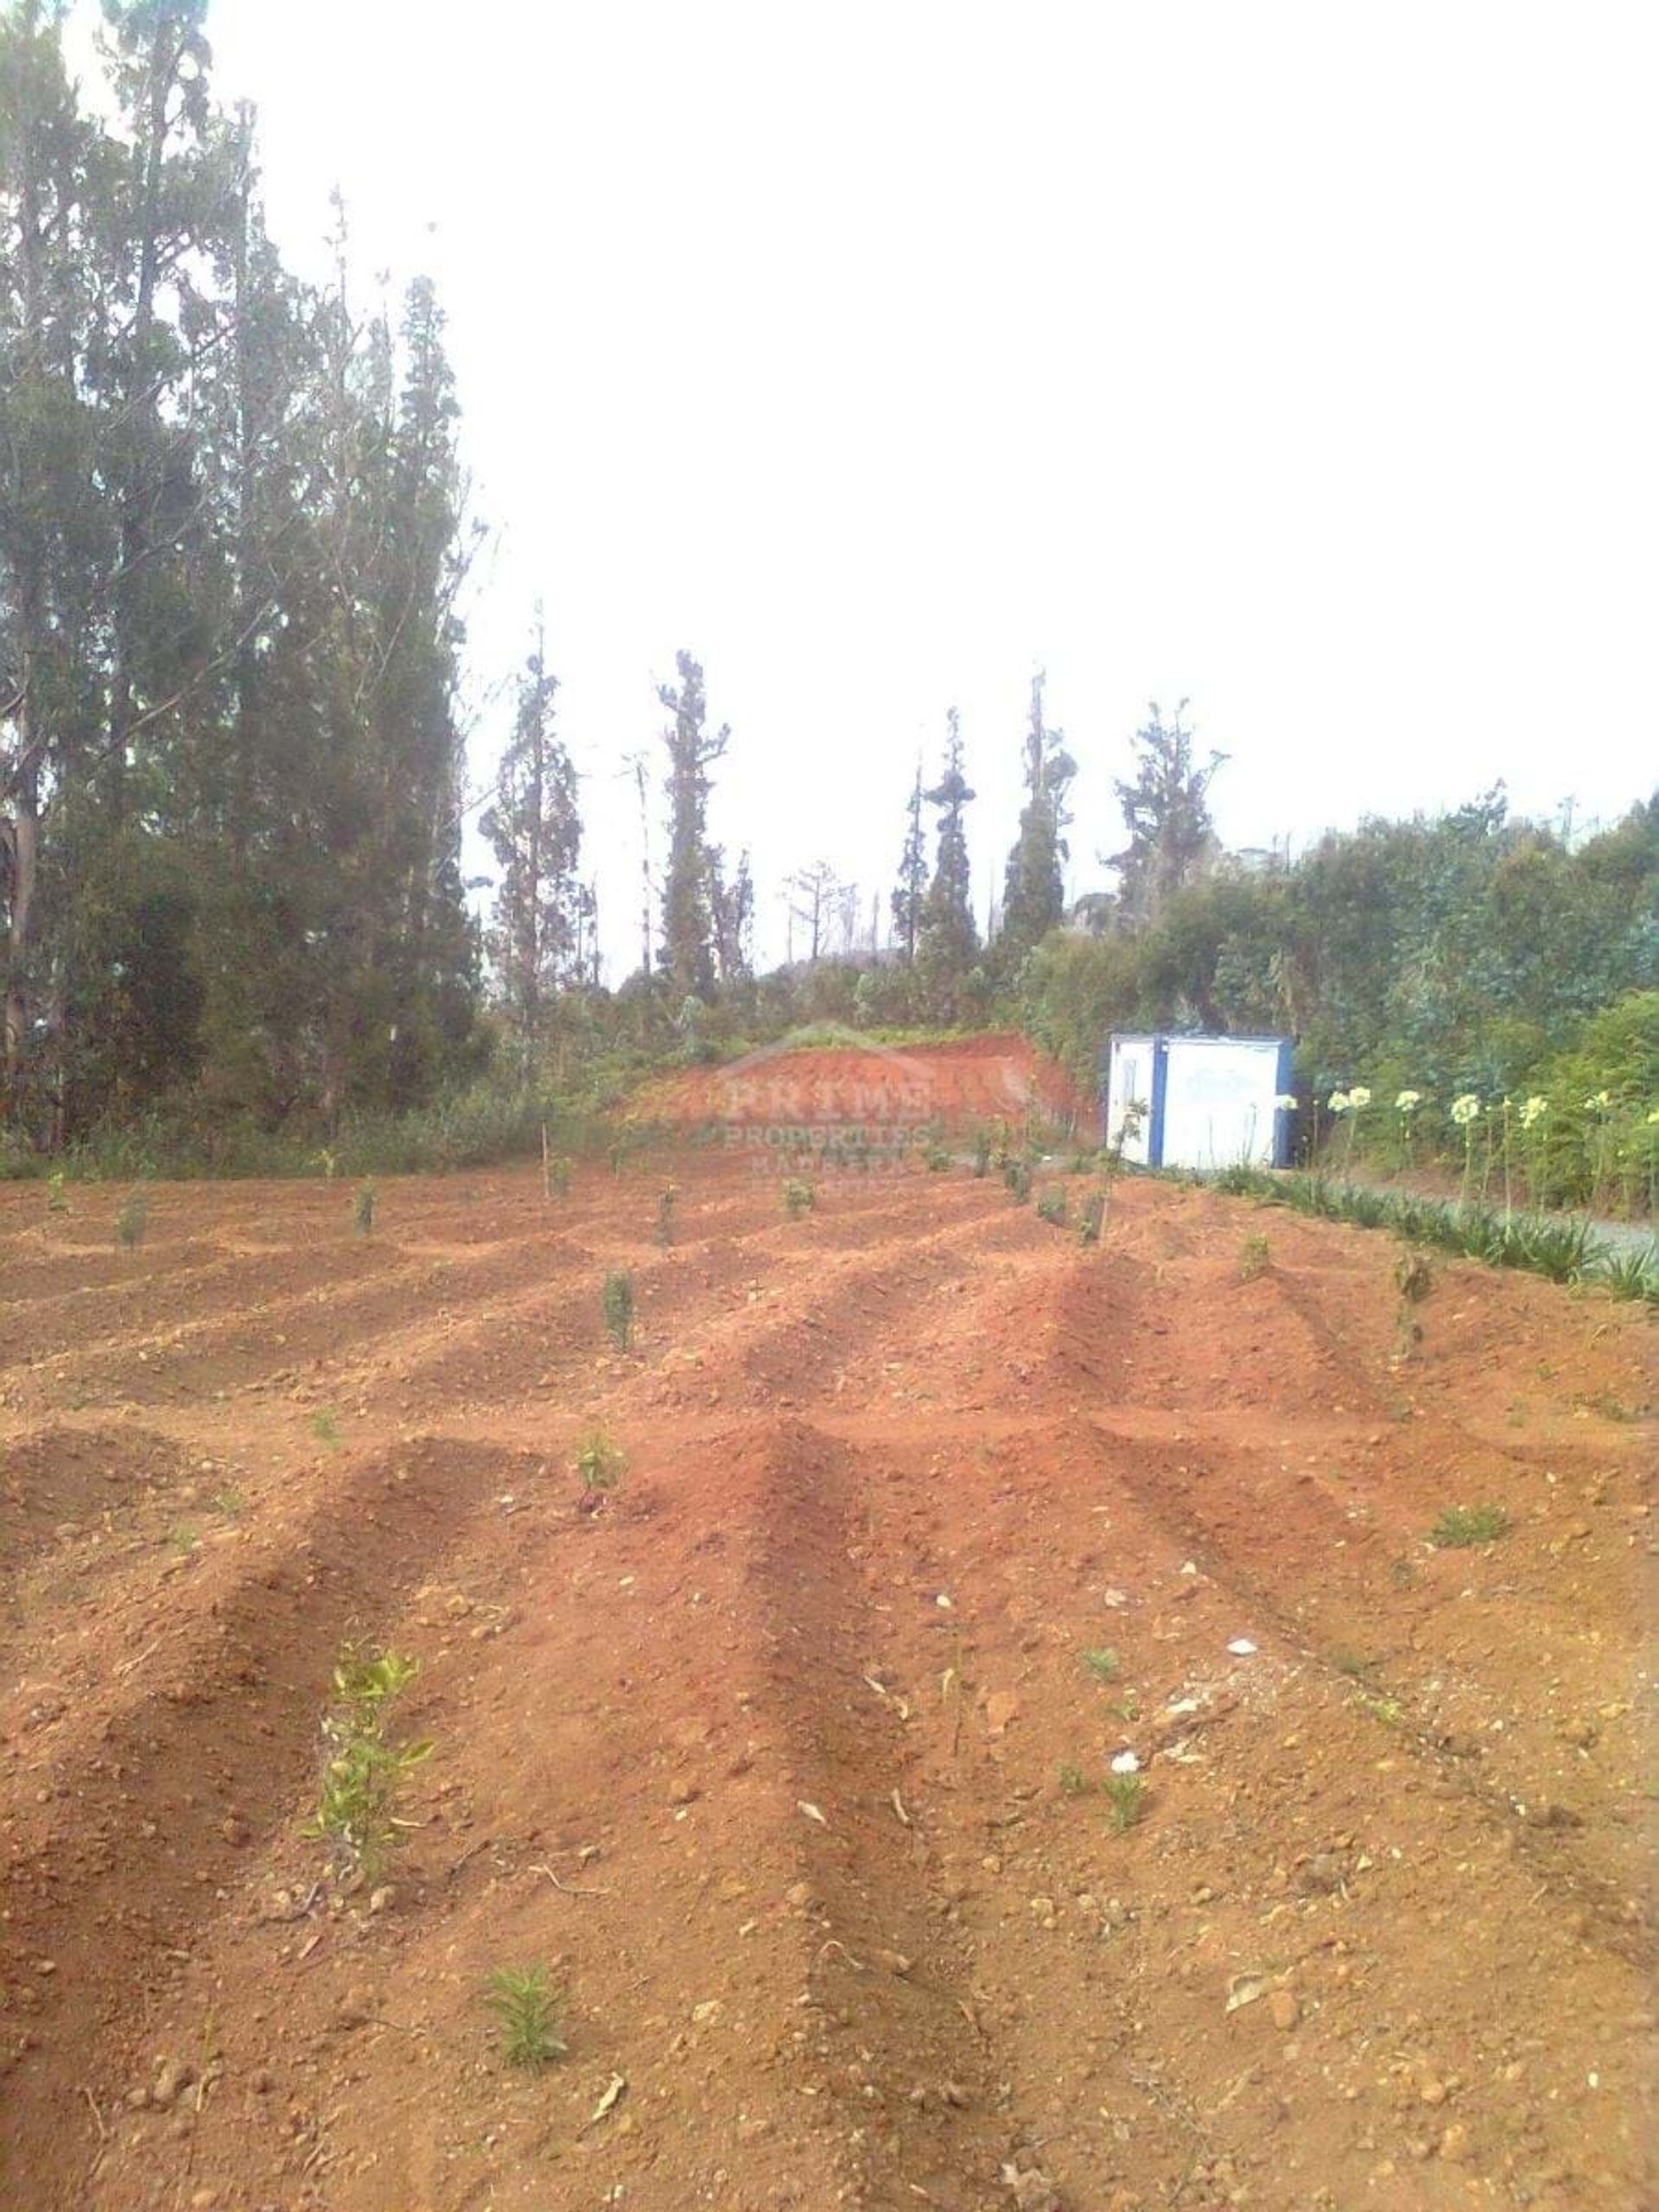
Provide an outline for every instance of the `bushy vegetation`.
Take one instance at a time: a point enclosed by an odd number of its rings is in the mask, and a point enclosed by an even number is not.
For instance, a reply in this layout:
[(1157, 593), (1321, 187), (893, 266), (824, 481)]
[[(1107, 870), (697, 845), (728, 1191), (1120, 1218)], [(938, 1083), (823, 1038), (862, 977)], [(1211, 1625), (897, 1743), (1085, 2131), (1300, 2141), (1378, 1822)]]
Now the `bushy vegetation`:
[[(1560, 1283), (1599, 1286), (1614, 1296), (1659, 1303), (1659, 1239), (1633, 1249), (1598, 1233), (1586, 1219), (1496, 1209), (1477, 1204), (1428, 1198), (1319, 1173), (1275, 1173), (1242, 1165), (1208, 1176), (1167, 1171), (1173, 1177), (1312, 1216), (1394, 1232), (1413, 1246), (1433, 1249), (1489, 1264), (1536, 1273)], [(1426, 1268), (1397, 1278), (1404, 1300), (1424, 1296), (1432, 1285)]]
[[(1511, 819), (1495, 794), (1435, 821), (1369, 822), (1353, 834), (1331, 834), (1292, 866), (1248, 874), (1224, 862), (1174, 890), (1139, 928), (1108, 912), (1103, 933), (1052, 932), (1028, 958), (1019, 984), (1023, 1020), (1033, 1038), (1092, 1088), (1103, 1039), (1115, 1027), (1294, 1034), (1301, 1149), (1372, 1165), (1402, 1169), (1440, 1160), (1486, 1196), (1522, 1197), (1533, 1207), (1592, 1203), (1649, 1210), (1659, 1171), (1659, 800), (1637, 805), (1618, 827), (1571, 850), (1550, 828)], [(1457, 1101), (1474, 1099), (1473, 1121), (1456, 1118)]]

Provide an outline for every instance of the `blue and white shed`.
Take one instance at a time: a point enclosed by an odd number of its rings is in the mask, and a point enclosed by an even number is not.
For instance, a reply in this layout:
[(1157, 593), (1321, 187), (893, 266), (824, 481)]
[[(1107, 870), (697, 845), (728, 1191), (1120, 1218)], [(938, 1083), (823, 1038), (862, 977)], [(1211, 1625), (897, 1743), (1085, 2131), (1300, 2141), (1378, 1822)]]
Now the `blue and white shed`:
[(1274, 1167), (1289, 1163), (1291, 1112), (1278, 1103), (1290, 1089), (1292, 1046), (1288, 1038), (1223, 1036), (1114, 1033), (1108, 1043), (1102, 1099), (1102, 1141), (1122, 1145), (1124, 1160), (1144, 1166), (1215, 1169), (1242, 1163)]

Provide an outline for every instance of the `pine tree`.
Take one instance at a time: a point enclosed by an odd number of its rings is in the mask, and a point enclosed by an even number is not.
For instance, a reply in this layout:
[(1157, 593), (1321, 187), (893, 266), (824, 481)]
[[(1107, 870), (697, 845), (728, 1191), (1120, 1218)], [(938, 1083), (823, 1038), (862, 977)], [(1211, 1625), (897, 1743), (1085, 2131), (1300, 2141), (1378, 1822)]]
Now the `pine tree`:
[(714, 865), (707, 835), (707, 807), (710, 787), (709, 768), (724, 753), (731, 734), (725, 725), (713, 736), (707, 732), (703, 669), (688, 651), (677, 654), (677, 685), (660, 685), (658, 699), (673, 719), (662, 735), (670, 760), (665, 787), (670, 804), (668, 863), (663, 893), (663, 967), (677, 1002), (691, 996), (706, 1002), (713, 997), (715, 973), (713, 912)]
[(754, 898), (749, 853), (744, 849), (728, 881), (724, 874), (722, 854), (716, 849), (711, 854), (711, 915), (716, 972), (721, 988), (729, 989), (749, 980), (752, 975), (752, 939)]
[(940, 1020), (955, 1020), (961, 1009), (963, 987), (978, 952), (978, 936), (972, 908), (971, 873), (963, 817), (966, 806), (976, 797), (963, 773), (963, 750), (957, 709), (949, 710), (944, 762), (939, 782), (923, 796), (938, 812), (936, 865), (923, 907), (918, 938), (918, 962), (930, 1002)]
[(1149, 722), (1135, 733), (1136, 771), (1134, 781), (1114, 784), (1129, 833), (1129, 844), (1109, 862), (1120, 870), (1119, 913), (1131, 927), (1155, 920), (1169, 896), (1211, 866), (1219, 850), (1207, 804), (1207, 787), (1227, 756), (1213, 752), (1206, 766), (1195, 766), (1192, 733), (1182, 721), (1188, 702), (1182, 699), (1166, 728), (1156, 702), (1151, 703)]
[(501, 759), (495, 803), (483, 814), (480, 825), (501, 868), (488, 946), (510, 1027), (523, 1048), (539, 1039), (557, 993), (585, 980), (583, 938), (592, 895), (577, 878), (582, 830), (575, 770), (553, 728), (557, 679), (546, 669), (544, 638), (539, 619), (535, 645), (519, 680), (513, 732)]
[(907, 965), (914, 965), (928, 882), (923, 811), (925, 797), (922, 764), (918, 756), (912, 787), (906, 810), (906, 831), (897, 883), (891, 895), (891, 911), (895, 939)]
[(1070, 820), (1066, 798), (1077, 766), (1065, 748), (1063, 732), (1046, 728), (1044, 717), (1045, 676), (1039, 671), (1033, 678), (1028, 728), (1025, 746), (1026, 802), (1020, 815), (1018, 839), (1009, 856), (1006, 877), (1001, 943), (1011, 968), (1061, 920), (1064, 906), (1063, 864), (1069, 852), (1063, 833)]

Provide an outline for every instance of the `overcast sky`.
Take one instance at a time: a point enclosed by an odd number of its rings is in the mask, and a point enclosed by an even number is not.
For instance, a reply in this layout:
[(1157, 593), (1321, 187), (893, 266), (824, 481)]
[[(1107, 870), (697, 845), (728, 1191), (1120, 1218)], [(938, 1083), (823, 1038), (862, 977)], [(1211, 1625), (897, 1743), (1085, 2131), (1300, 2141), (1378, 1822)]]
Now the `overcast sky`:
[[(755, 852), (762, 955), (782, 952), (781, 877), (821, 855), (886, 900), (917, 746), (935, 760), (948, 704), (959, 704), (979, 801), (970, 811), (981, 909), (1014, 829), (1019, 744), (1033, 665), (1081, 762), (1070, 887), (1090, 888), (1122, 836), (1111, 791), (1147, 700), (1190, 697), (1201, 741), (1231, 756), (1213, 789), (1219, 830), (1235, 846), (1459, 800), (1502, 776), (1521, 809), (1611, 817), (1642, 791), (1659, 758), (1659, 332), (1652, 259), (1659, 144), (1652, 118), (1659, 13), (1648, 1), (1394, 0), (1394, 5), (935, 0), (213, 0), (217, 92), (258, 103), (271, 226), (290, 262), (320, 275), (331, 184), (348, 199), (366, 303), (376, 271), (431, 273), (447, 309), (478, 511), (496, 539), (470, 618), (478, 681), (512, 668), (543, 598), (566, 737), (584, 774), (613, 980), (638, 951), (637, 846), (621, 763), (661, 727), (652, 691), (684, 643), (705, 662), (713, 715), (734, 728), (711, 812), (716, 837)], [(474, 745), (480, 782), (501, 732), (498, 709)]]

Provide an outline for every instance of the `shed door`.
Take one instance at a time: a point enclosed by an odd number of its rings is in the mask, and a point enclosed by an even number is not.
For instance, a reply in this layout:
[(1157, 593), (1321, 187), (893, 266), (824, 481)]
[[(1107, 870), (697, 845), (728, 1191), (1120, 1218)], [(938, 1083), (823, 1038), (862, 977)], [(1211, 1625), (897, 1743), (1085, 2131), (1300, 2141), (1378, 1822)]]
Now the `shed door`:
[(1137, 1103), (1142, 1109), (1138, 1130), (1122, 1144), (1122, 1157), (1139, 1165), (1148, 1163), (1153, 1087), (1152, 1046), (1139, 1040), (1118, 1045), (1115, 1051), (1109, 1103), (1107, 1144), (1116, 1146), (1130, 1105)]

